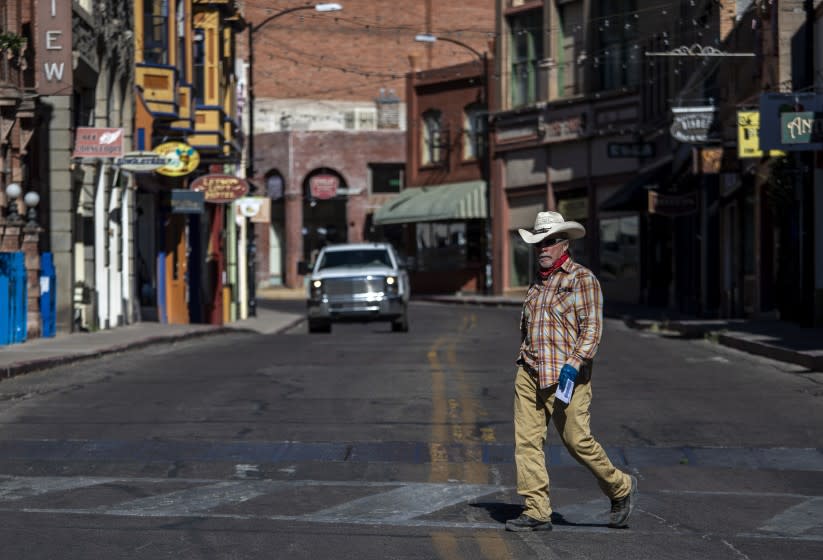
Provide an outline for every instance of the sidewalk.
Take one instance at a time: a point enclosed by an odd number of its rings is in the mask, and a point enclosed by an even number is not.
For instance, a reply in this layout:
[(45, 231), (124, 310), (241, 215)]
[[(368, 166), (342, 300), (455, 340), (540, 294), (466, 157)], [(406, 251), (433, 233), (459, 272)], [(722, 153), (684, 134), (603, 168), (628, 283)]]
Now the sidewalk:
[(60, 334), (53, 338), (38, 338), (19, 344), (0, 346), (0, 379), (60, 365), (162, 343), (168, 343), (198, 337), (209, 336), (241, 331), (269, 334), (276, 334), (289, 328), (303, 319), (302, 315), (269, 310), (258, 306), (256, 317), (220, 326), (198, 324), (182, 325), (170, 325), (151, 322), (145, 322), (89, 333)]
[[(783, 321), (773, 320), (719, 319), (702, 319), (676, 316), (670, 310), (629, 304), (610, 304), (606, 301), (604, 315), (613, 319), (619, 319), (632, 328), (687, 338), (706, 338), (718, 344), (771, 359), (801, 366), (812, 371), (823, 372), (823, 328), (805, 328)], [(496, 306), (521, 306), (523, 296), (444, 295), (440, 296), (420, 296), (416, 299), (442, 303)]]

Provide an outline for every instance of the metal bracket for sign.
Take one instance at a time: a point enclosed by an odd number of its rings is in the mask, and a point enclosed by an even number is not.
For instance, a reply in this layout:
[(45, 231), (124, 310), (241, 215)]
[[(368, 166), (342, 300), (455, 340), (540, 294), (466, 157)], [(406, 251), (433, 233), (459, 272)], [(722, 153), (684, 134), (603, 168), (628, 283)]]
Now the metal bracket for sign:
[(677, 57), (681, 56), (700, 57), (756, 57), (755, 53), (732, 53), (723, 51), (711, 46), (702, 46), (698, 44), (688, 46), (683, 46), (675, 48), (669, 51), (655, 52), (646, 52), (645, 56), (662, 56)]

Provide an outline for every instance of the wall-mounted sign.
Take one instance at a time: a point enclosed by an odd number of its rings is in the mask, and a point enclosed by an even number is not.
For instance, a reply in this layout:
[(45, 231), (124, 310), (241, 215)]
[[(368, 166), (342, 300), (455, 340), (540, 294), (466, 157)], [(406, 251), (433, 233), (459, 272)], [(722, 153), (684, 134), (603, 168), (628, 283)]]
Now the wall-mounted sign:
[(55, 95), (68, 96), (74, 94), (73, 79), (72, 2), (40, 1), (35, 4), (37, 11), (34, 28), (36, 32), (34, 50), (36, 89), (38, 95), (48, 96)]
[(310, 178), (310, 193), (313, 198), (323, 200), (332, 198), (336, 196), (339, 185), (339, 180), (337, 176), (329, 174), (318, 174)]
[(655, 156), (655, 144), (651, 142), (609, 142), (607, 145), (607, 153), (609, 158), (650, 158)]
[(172, 214), (202, 214), (204, 211), (204, 205), (205, 199), (204, 194), (200, 192), (182, 189), (173, 189), (170, 193), (170, 208)]
[[(760, 148), (759, 136), (760, 122), (760, 111), (740, 111), (737, 113), (738, 119), (738, 158), (761, 158), (764, 153)], [(774, 157), (786, 155), (781, 150), (770, 150), (769, 155)]]
[(71, 157), (80, 158), (120, 158), (123, 154), (123, 128), (103, 128), (79, 127), (76, 131), (74, 152)]
[(119, 166), (121, 170), (132, 172), (147, 172), (155, 170), (171, 163), (171, 159), (165, 155), (160, 155), (151, 151), (137, 151), (127, 153), (115, 161), (115, 165)]
[(823, 111), (823, 93), (795, 92), (793, 93), (772, 93), (760, 95), (760, 132), (759, 136), (761, 149), (780, 149), (786, 151), (816, 151), (823, 150), (823, 134), (815, 132), (815, 128), (823, 125), (814, 125), (815, 117), (810, 117), (809, 113), (820, 115)]
[(585, 113), (580, 115), (561, 119), (558, 119), (546, 122), (543, 126), (546, 138), (550, 140), (561, 140), (577, 138), (581, 136), (585, 131), (586, 121)]
[(806, 144), (823, 141), (823, 117), (816, 116), (814, 112), (807, 111), (805, 112), (787, 112), (781, 114), (781, 139), (784, 144)]
[(267, 197), (244, 197), (237, 200), (236, 207), (237, 216), (250, 219), (252, 223), (271, 223), (271, 199)]
[(704, 107), (678, 107), (672, 108), (673, 118), (673, 122), (670, 128), (670, 132), (673, 137), (680, 142), (686, 143), (701, 144), (707, 142), (710, 136), (710, 132), (715, 122), (716, 107), (712, 106), (706, 106)]
[(166, 165), (155, 170), (156, 172), (164, 176), (175, 177), (184, 176), (190, 174), (199, 166), (200, 160), (199, 153), (193, 148), (187, 144), (182, 142), (167, 142), (154, 148), (154, 152), (162, 156), (167, 156), (171, 162)]
[(190, 184), (190, 190), (203, 192), (207, 203), (223, 204), (232, 202), (245, 195), (248, 191), (248, 184), (244, 179), (230, 175), (216, 174), (210, 174), (199, 177)]
[(648, 191), (648, 213), (673, 217), (696, 213), (698, 208), (697, 194), (693, 193), (682, 195), (665, 194), (654, 191)]

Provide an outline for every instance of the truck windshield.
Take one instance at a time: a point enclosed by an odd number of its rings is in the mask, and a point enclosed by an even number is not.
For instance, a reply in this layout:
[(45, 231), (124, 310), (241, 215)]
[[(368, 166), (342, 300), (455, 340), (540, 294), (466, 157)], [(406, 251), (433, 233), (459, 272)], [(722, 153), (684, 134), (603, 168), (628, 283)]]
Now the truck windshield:
[(391, 259), (387, 251), (382, 249), (364, 249), (362, 250), (340, 251), (330, 251), (325, 253), (318, 264), (317, 270), (339, 267), (362, 266), (383, 266), (392, 267)]

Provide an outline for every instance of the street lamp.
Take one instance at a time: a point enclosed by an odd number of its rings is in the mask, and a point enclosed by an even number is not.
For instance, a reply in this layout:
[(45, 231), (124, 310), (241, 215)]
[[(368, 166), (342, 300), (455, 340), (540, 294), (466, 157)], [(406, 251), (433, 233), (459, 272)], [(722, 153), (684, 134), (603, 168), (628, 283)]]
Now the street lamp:
[(40, 195), (34, 191), (29, 191), (24, 196), (24, 202), (27, 208), (27, 227), (34, 228), (38, 227), (37, 220), (36, 208), (40, 201)]
[[(317, 3), (289, 8), (272, 14), (256, 25), (247, 22), (248, 40), (248, 81), (247, 85), (249, 114), (249, 126), (246, 173), (247, 180), (253, 179), (255, 172), (255, 156), (254, 135), (255, 121), (254, 106), (255, 102), (254, 83), (254, 34), (275, 19), (293, 12), (304, 10), (313, 10), (317, 12), (332, 12), (342, 10), (342, 5), (335, 3)], [(256, 268), (255, 264), (256, 252), (256, 237), (254, 228), (252, 226), (248, 246), (248, 270), (249, 316), (256, 317)], [(254, 183), (250, 181), (250, 189), (253, 194), (256, 190)]]
[(490, 168), (491, 150), (488, 131), (489, 91), (489, 77), (487, 56), (486, 52), (481, 53), (473, 47), (458, 40), (447, 37), (440, 37), (427, 33), (422, 33), (415, 36), (415, 41), (432, 44), (438, 41), (448, 42), (464, 48), (474, 54), (482, 64), (483, 76), (482, 100), (486, 105), (486, 122), (483, 128), (483, 143), (481, 171), (485, 184), (486, 216), (484, 233), (485, 237), (485, 272), (484, 293), (487, 295), (491, 293), (493, 284), (492, 267), (493, 258), (491, 221), (492, 217)]
[(17, 199), (22, 195), (22, 189), (19, 183), (14, 182), (7, 185), (5, 189), (5, 193), (7, 198), (8, 207), (7, 208), (7, 220), (12, 223), (21, 220), (18, 212)]

